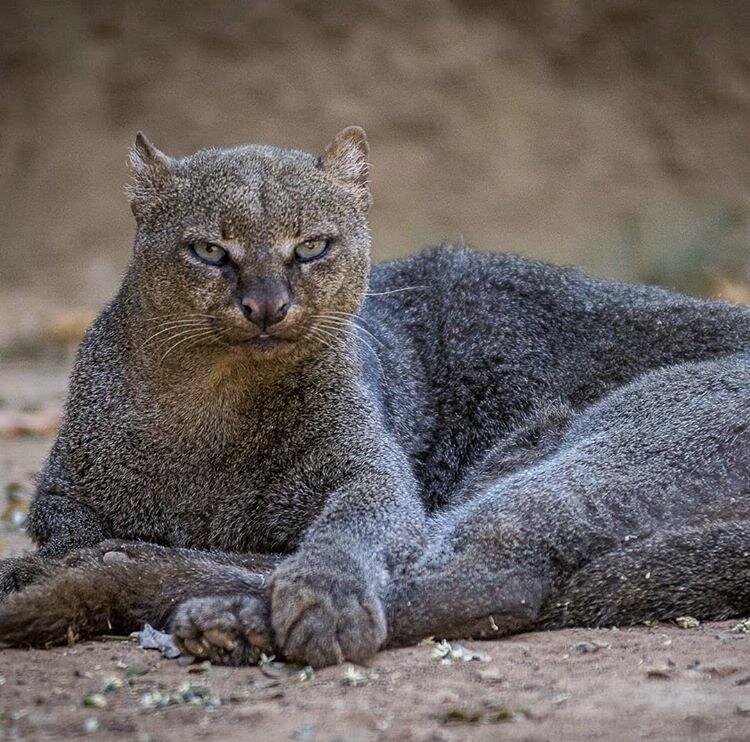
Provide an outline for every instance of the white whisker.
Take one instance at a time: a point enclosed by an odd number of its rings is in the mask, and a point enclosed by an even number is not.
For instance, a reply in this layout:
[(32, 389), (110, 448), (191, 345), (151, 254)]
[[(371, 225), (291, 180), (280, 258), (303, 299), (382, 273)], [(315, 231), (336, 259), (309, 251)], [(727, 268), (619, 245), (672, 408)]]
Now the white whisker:
[(346, 313), (340, 313), (345, 315), (347, 319), (341, 318), (343, 317), (332, 316), (332, 312), (322, 315), (313, 315), (314, 318), (327, 320), (348, 326), (353, 325), (366, 334), (382, 347), (385, 347), (385, 344), (371, 332), (357, 321), (357, 316)]
[(315, 338), (320, 342), (327, 348), (332, 349), (333, 347), (324, 337), (319, 334), (317, 327), (309, 327), (308, 330), (312, 335)]
[(317, 324), (316, 328), (334, 337), (335, 337), (335, 333), (329, 332), (332, 330), (345, 333), (347, 335), (352, 337), (360, 342), (369, 349), (380, 367), (382, 373), (385, 377), (385, 371), (382, 365), (382, 363), (375, 349), (366, 341), (355, 332), (353, 330), (347, 329), (341, 326), (335, 326)]
[(146, 318), (141, 321), (146, 322), (157, 322), (163, 320), (167, 320), (172, 317), (176, 317), (182, 319), (204, 318), (217, 319), (215, 320), (221, 319), (215, 315), (194, 313), (183, 314), (185, 313), (175, 313), (173, 314), (160, 315), (156, 317)]
[[(184, 350), (187, 351), (206, 340), (205, 336), (198, 336), (192, 340), (194, 342), (189, 342), (187, 346), (185, 346)], [(218, 338), (214, 332), (213, 337), (208, 338), (208, 344), (212, 345), (218, 342)], [(190, 340), (190, 338), (187, 339)]]
[(417, 285), (415, 286), (410, 286), (379, 292), (365, 292), (365, 297), (383, 296), (411, 290), (426, 289), (430, 286), (422, 285)]
[(184, 343), (200, 337), (206, 337), (214, 333), (214, 329), (204, 330), (198, 331), (198, 333), (194, 330), (189, 331), (190, 334), (172, 345), (162, 356), (159, 361), (158, 365), (161, 365), (168, 355), (169, 355), (178, 347)]
[(197, 329), (206, 325), (205, 321), (200, 320), (196, 320), (175, 325), (170, 325), (169, 327), (161, 328), (156, 332), (150, 336), (141, 344), (141, 348), (157, 337), (168, 332), (186, 329)]

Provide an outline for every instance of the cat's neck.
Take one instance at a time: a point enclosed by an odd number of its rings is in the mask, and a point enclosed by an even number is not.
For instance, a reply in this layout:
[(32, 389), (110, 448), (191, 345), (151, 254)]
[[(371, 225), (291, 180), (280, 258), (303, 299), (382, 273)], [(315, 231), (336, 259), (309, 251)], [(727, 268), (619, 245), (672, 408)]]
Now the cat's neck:
[(232, 428), (247, 424), (248, 416), (283, 414), (286, 400), (301, 390), (311, 390), (324, 386), (330, 389), (344, 388), (359, 378), (361, 370), (356, 351), (343, 335), (327, 337), (324, 345), (314, 338), (297, 341), (306, 344), (297, 352), (264, 357), (241, 346), (228, 346), (206, 342), (190, 348), (176, 347), (165, 359), (163, 349), (146, 342), (152, 330), (144, 329), (143, 315), (129, 311), (129, 342), (134, 360), (130, 381), (137, 387), (142, 403), (163, 418), (172, 417), (174, 423), (186, 428), (211, 429), (227, 425)]

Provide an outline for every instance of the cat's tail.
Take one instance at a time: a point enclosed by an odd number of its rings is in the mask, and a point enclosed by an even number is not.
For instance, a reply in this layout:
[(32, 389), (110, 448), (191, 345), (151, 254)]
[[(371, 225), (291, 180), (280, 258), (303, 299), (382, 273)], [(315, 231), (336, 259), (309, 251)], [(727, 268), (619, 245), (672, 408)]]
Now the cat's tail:
[(543, 610), (542, 627), (551, 629), (575, 626), (593, 627), (637, 624), (652, 620), (669, 620), (688, 615), (706, 621), (750, 616), (750, 521), (740, 520), (686, 528), (657, 534), (648, 538), (633, 540), (622, 548), (599, 556), (576, 573), (548, 603)]
[(265, 592), (266, 578), (273, 561), (269, 560), (268, 568), (254, 571), (245, 566), (217, 561), (188, 552), (173, 550), (156, 551), (144, 557), (105, 561), (93, 549), (91, 556), (72, 567), (61, 563), (56, 567), (49, 567), (45, 575), (24, 589), (10, 593), (0, 600), (0, 645), (43, 647), (68, 643), (102, 634), (126, 634), (142, 628), (146, 622), (158, 627), (166, 627), (174, 608), (183, 601), (197, 596), (233, 594), (260, 595)]

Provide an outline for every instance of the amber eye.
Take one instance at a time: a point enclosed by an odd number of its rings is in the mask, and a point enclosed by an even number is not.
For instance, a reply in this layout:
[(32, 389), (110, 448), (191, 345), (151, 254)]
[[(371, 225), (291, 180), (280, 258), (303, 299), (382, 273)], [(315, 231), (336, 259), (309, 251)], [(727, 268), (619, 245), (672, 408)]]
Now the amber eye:
[(320, 239), (309, 240), (299, 244), (295, 248), (294, 252), (296, 257), (299, 262), (308, 262), (319, 258), (326, 254), (328, 250), (330, 242), (329, 240), (320, 238)]
[(223, 265), (227, 259), (227, 252), (220, 246), (204, 241), (198, 241), (190, 243), (189, 248), (194, 255), (203, 262), (215, 266)]

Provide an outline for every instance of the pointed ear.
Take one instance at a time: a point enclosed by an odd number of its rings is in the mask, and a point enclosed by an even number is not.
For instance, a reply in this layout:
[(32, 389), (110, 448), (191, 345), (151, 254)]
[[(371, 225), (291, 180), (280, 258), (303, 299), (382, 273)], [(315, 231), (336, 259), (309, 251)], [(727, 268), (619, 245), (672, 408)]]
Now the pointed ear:
[(154, 146), (140, 130), (136, 135), (135, 142), (129, 153), (129, 157), (132, 181), (126, 188), (133, 212), (137, 217), (147, 203), (154, 199), (155, 194), (173, 177), (174, 160)]
[(352, 190), (356, 195), (362, 209), (368, 209), (372, 202), (369, 180), (370, 165), (368, 161), (369, 153), (369, 147), (364, 130), (357, 126), (351, 126), (340, 131), (324, 151), (319, 160), (320, 167), (333, 178)]

